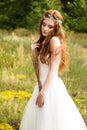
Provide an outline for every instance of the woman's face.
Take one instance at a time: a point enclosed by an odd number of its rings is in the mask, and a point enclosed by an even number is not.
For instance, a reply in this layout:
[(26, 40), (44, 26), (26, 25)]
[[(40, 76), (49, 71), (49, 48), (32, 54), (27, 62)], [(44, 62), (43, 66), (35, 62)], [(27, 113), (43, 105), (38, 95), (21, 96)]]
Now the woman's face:
[(42, 35), (46, 37), (47, 36), (48, 36), (50, 32), (54, 30), (54, 21), (50, 20), (52, 19), (47, 18), (45, 20), (44, 18), (42, 25), (41, 24), (41, 29)]

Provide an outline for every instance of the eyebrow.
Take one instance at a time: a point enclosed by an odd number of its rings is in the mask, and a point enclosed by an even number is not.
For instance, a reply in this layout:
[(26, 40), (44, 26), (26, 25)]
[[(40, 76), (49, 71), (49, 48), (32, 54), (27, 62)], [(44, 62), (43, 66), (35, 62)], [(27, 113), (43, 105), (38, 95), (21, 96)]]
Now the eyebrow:
[[(53, 25), (49, 24), (48, 25), (48, 26), (52, 26), (53, 28)], [(47, 23), (43, 21), (42, 25), (44, 23), (45, 24)]]

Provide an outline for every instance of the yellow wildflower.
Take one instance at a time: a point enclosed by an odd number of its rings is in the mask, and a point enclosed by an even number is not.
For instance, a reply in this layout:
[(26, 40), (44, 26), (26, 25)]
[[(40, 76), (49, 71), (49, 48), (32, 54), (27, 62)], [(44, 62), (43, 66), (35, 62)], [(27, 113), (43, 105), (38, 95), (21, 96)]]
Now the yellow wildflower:
[(10, 90), (6, 91), (0, 92), (0, 97), (5, 100), (8, 100), (9, 98), (14, 99), (14, 97), (16, 93), (15, 91), (8, 91)]
[(20, 98), (20, 99), (25, 98), (29, 99), (32, 95), (33, 94), (23, 91), (18, 91), (20, 92), (16, 93), (15, 97)]
[(21, 74), (17, 74), (16, 77), (16, 78), (21, 79), (26, 79), (26, 75)]
[(0, 92), (0, 99), (6, 100), (11, 99), (17, 98), (22, 99), (27, 98), (25, 99), (30, 99), (32, 95), (32, 94), (25, 91), (21, 91), (17, 92), (13, 91), (2, 91), (4, 92)]
[(0, 130), (13, 130), (12, 126), (11, 126), (8, 124), (4, 123), (0, 123)]

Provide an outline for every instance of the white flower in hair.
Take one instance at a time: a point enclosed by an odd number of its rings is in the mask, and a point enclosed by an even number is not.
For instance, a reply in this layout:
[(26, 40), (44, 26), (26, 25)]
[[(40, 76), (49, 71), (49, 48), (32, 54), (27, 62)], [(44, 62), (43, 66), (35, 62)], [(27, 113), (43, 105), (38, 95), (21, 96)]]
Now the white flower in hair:
[(49, 18), (54, 21), (54, 22), (60, 26), (62, 25), (62, 21), (57, 18), (54, 18), (51, 14), (47, 14), (49, 15), (43, 17), (44, 19)]

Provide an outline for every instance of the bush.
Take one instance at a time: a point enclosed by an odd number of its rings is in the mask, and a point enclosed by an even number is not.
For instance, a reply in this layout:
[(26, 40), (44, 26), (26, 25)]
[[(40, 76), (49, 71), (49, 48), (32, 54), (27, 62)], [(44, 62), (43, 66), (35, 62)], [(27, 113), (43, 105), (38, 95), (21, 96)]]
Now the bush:
[(67, 15), (65, 16), (65, 20), (68, 25), (68, 27), (72, 30), (74, 30), (78, 32), (87, 32), (87, 1), (85, 0), (82, 1), (82, 0), (77, 1), (79, 0), (74, 0), (74, 2), (72, 3), (68, 2), (67, 5), (66, 9), (67, 11), (66, 10)]

